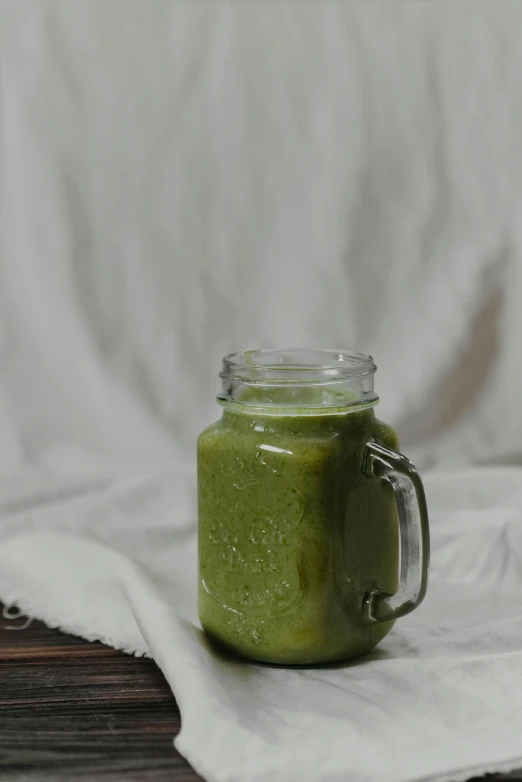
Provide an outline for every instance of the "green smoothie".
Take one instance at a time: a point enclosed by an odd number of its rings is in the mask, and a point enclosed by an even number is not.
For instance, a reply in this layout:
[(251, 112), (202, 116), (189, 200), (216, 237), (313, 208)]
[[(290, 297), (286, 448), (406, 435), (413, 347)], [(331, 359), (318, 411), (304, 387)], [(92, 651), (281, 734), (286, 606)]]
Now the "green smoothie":
[(372, 441), (396, 450), (399, 444), (394, 430), (376, 419), (372, 407), (344, 407), (341, 412), (312, 415), (248, 413), (233, 405), (225, 407), (222, 420), (203, 431), (198, 442), (199, 522), (199, 612), (202, 626), (213, 639), (251, 659), (274, 663), (317, 664), (346, 659), (371, 650), (390, 630), (392, 622), (364, 623), (361, 608), (365, 593), (376, 590), (393, 595), (398, 587), (399, 544), (396, 505), (392, 489), (386, 481), (370, 480), (361, 472), (365, 445)]

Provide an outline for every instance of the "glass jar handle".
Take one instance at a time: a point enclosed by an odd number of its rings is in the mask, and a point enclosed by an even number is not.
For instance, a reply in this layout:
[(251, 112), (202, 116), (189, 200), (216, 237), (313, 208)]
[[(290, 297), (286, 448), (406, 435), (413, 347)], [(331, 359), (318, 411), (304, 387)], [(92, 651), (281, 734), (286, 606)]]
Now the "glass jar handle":
[(392, 595), (377, 591), (367, 593), (363, 600), (363, 617), (366, 622), (373, 623), (394, 620), (411, 612), (420, 605), (425, 596), (428, 578), (429, 558), (429, 530), (428, 515), (424, 490), (421, 479), (414, 465), (403, 455), (371, 441), (365, 448), (363, 463), (363, 473), (367, 478), (387, 481), (393, 488), (397, 505), (400, 537), (400, 574), (398, 591)]

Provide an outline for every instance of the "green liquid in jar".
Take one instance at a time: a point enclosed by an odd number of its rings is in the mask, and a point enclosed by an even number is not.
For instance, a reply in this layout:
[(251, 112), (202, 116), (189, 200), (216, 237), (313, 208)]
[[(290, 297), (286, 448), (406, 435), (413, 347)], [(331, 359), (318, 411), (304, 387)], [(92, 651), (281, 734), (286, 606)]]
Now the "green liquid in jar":
[(199, 522), (199, 616), (204, 630), (215, 640), (245, 657), (260, 661), (292, 665), (321, 664), (345, 659), (368, 652), (387, 634), (393, 623), (364, 624), (361, 609), (365, 593), (375, 590), (392, 594), (398, 589), (399, 546), (396, 507), (392, 489), (385, 481), (370, 481), (361, 473), (365, 445), (372, 440), (395, 450), (399, 443), (394, 430), (376, 419), (373, 409), (356, 408), (335, 414), (301, 415), (272, 415), (240, 412), (225, 408), (222, 420), (203, 431), (198, 442)]

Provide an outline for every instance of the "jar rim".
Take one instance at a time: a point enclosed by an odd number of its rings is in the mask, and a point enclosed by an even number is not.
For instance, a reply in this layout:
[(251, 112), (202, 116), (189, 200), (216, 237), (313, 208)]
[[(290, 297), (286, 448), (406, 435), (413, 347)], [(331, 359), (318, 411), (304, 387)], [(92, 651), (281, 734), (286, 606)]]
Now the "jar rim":
[(231, 378), (248, 382), (276, 384), (300, 383), (322, 383), (350, 379), (373, 374), (377, 368), (371, 355), (351, 351), (332, 349), (293, 348), (291, 349), (250, 349), (228, 354), (223, 359), (220, 377), (224, 379)]

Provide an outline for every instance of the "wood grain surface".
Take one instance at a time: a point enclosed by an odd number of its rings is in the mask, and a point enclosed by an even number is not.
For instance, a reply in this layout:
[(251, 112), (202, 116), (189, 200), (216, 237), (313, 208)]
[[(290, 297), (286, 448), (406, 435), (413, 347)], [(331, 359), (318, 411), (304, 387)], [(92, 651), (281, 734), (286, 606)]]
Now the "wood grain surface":
[(200, 779), (174, 748), (172, 741), (180, 728), (180, 714), (170, 689), (158, 667), (150, 660), (129, 656), (97, 643), (92, 643), (49, 629), (39, 622), (5, 618), (0, 605), (0, 779), (15, 782), (45, 782), (70, 780), (93, 781), (195, 782)]
[[(0, 779), (10, 782), (61, 782), (65, 780), (91, 782), (202, 782), (200, 778), (173, 747), (172, 739), (180, 730), (180, 715), (174, 698), (161, 672), (152, 661), (123, 654), (99, 643), (92, 643), (49, 629), (40, 622), (3, 617), (0, 604)], [(521, 771), (487, 778), (493, 782), (522, 782)], [(322, 782), (321, 771), (317, 769), (317, 782)]]

